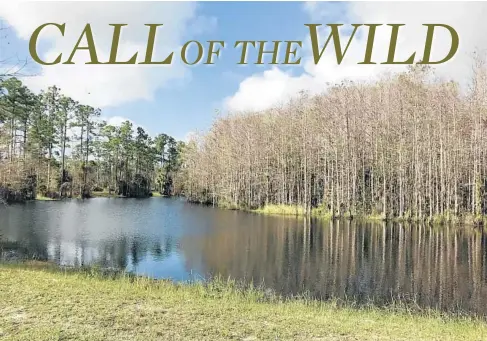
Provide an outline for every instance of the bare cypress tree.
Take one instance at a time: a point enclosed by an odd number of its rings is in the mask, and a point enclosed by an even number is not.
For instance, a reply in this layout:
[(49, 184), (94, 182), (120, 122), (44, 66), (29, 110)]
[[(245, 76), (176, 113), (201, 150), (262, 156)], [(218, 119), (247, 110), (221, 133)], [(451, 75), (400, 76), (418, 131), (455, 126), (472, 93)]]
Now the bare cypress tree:
[(417, 65), (407, 72), (383, 78), (377, 82), (343, 83), (328, 88), (326, 92), (312, 96), (303, 93), (284, 104), (259, 112), (230, 113), (215, 120), (209, 132), (195, 139), (192, 151), (185, 156), (188, 167), (184, 177), (180, 177), (181, 188), (191, 188), (191, 199), (223, 205), (229, 203), (240, 208), (257, 208), (279, 206), (276, 210), (282, 213), (309, 215), (313, 212), (331, 216), (373, 215), (385, 218), (446, 220), (463, 215), (480, 216), (486, 212), (486, 172), (487, 166), (485, 128), (487, 120), (487, 77), (486, 68), (480, 58), (476, 65), (471, 89), (465, 93), (460, 92), (457, 84), (436, 78), (433, 70)]

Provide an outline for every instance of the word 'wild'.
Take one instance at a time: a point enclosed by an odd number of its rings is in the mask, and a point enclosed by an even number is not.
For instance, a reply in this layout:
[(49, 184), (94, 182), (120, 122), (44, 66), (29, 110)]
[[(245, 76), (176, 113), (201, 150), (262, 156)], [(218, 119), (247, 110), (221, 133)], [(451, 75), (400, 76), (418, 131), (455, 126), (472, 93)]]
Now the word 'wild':
[[(137, 63), (138, 51), (128, 61), (118, 61), (117, 56), (122, 27), (128, 24), (109, 24), (113, 29), (109, 60), (105, 62), (99, 62), (92, 30), (90, 24), (86, 25), (67, 60), (61, 63), (63, 54), (59, 54), (55, 60), (50, 62), (41, 60), (37, 52), (37, 40), (42, 29), (50, 25), (56, 27), (64, 37), (66, 24), (47, 23), (38, 27), (32, 34), (29, 45), (30, 54), (35, 61), (42, 65), (69, 64), (74, 64), (73, 59), (77, 51), (88, 50), (90, 57), (90, 61), (84, 64), (172, 64), (174, 52), (169, 53), (163, 60), (153, 62), (153, 55), (157, 28), (163, 24), (146, 24), (149, 28), (144, 61)], [(332, 40), (337, 61), (340, 65), (349, 47), (359, 28), (367, 29), (367, 41), (364, 53), (364, 60), (357, 64), (378, 64), (372, 60), (376, 30), (384, 24), (352, 24), (353, 30), (343, 49), (338, 28), (344, 24), (328, 24), (330, 31), (323, 45), (321, 47), (317, 28), (322, 24), (305, 24), (308, 28), (314, 63), (318, 64), (325, 50)], [(456, 31), (450, 26), (443, 24), (422, 24), (427, 27), (423, 55), (420, 64), (441, 64), (451, 59), (457, 51), (459, 46), (459, 37)], [(292, 61), (292, 57), (296, 57), (297, 48), (292, 49), (292, 43), (302, 47), (302, 41), (273, 41), (273, 47), (270, 51), (265, 49), (266, 41), (236, 41), (234, 47), (242, 46), (240, 62), (237, 64), (247, 64), (247, 54), (251, 45), (257, 52), (257, 61), (253, 64), (263, 64), (263, 55), (267, 54), (272, 56), (272, 64), (300, 64), (301, 58)], [(204, 64), (214, 64), (213, 57), (219, 57), (221, 49), (225, 47), (225, 42), (209, 40), (207, 52), (200, 42), (191, 39), (183, 45), (181, 51), (181, 60), (188, 65), (198, 64), (206, 54)], [(451, 37), (451, 43), (449, 52), (443, 59), (431, 62), (431, 52), (435, 30), (435, 28), (447, 29)], [(387, 24), (391, 29), (387, 58), (382, 64), (414, 64), (416, 52), (412, 53), (406, 61), (396, 61), (395, 57), (400, 27), (406, 24)], [(193, 44), (197, 49), (197, 56), (190, 61), (187, 52)], [(282, 43), (286, 44), (283, 60), (279, 62), (280, 55), (279, 53)], [(82, 39), (86, 39), (86, 46), (82, 46)]]

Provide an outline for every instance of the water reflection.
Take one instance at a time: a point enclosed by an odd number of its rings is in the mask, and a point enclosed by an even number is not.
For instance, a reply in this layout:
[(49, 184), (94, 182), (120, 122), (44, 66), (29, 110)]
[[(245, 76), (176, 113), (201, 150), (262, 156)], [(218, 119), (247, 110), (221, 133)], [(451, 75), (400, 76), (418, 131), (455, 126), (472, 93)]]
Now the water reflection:
[(171, 199), (154, 198), (145, 200), (98, 199), (82, 202), (32, 203), (0, 209), (0, 232), (2, 236), (2, 258), (15, 254), (77, 266), (96, 263), (104, 267), (117, 267), (156, 277), (186, 280), (198, 275), (219, 274), (264, 284), (284, 294), (297, 294), (307, 290), (312, 296), (323, 298), (335, 297), (352, 299), (362, 303), (371, 300), (378, 304), (390, 303), (394, 299), (413, 300), (423, 307), (435, 307), (447, 310), (465, 310), (480, 314), (487, 314), (487, 235), (475, 229), (437, 228), (422, 225), (378, 224), (307, 221), (292, 218), (270, 217), (198, 206)]
[(448, 228), (435, 228), (419, 225), (360, 224), (345, 222), (325, 223), (313, 222), (309, 225), (303, 223), (298, 227), (295, 221), (281, 219), (280, 224), (263, 222), (264, 227), (256, 225), (238, 229), (220, 229), (210, 238), (183, 241), (186, 258), (190, 260), (202, 257), (205, 270), (233, 277), (244, 277), (258, 282), (263, 280), (265, 284), (282, 292), (297, 294), (306, 290), (314, 297), (328, 298), (333, 297), (352, 299), (364, 303), (371, 299), (378, 304), (386, 304), (395, 299), (414, 301), (424, 307), (436, 307), (446, 310), (467, 310), (485, 314), (487, 310), (487, 289), (486, 280), (487, 244), (486, 235), (477, 231)]

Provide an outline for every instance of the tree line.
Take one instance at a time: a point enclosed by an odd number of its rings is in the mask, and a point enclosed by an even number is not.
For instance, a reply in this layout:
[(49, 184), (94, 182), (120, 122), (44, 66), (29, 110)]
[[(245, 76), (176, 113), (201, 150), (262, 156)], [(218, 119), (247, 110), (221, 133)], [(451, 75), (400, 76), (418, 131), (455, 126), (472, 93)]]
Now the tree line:
[(181, 154), (185, 144), (166, 134), (160, 134), (153, 138), (142, 127), (134, 127), (130, 121), (125, 121), (119, 126), (111, 125), (100, 119), (101, 110), (78, 102), (62, 94), (61, 89), (56, 86), (52, 86), (38, 94), (32, 92), (15, 77), (4, 77), (0, 82), (0, 199), (4, 201), (22, 201), (35, 198), (39, 195), (50, 198), (73, 197), (89, 198), (95, 192), (105, 192), (126, 197), (141, 197), (150, 196), (154, 190), (167, 195), (174, 194), (173, 178), (180, 165)]
[(230, 113), (217, 118), (207, 133), (196, 137), (186, 144), (163, 133), (152, 139), (141, 127), (135, 128), (128, 120), (119, 126), (110, 125), (100, 119), (100, 110), (77, 102), (62, 94), (55, 85), (36, 95), (13, 76), (0, 82), (0, 184), (3, 197), (29, 199), (39, 194), (52, 197), (87, 197), (100, 190), (128, 197), (149, 196), (154, 189), (168, 195), (182, 194), (192, 201), (240, 209), (291, 208), (292, 214), (317, 215), (333, 218), (363, 216), (390, 219), (445, 221), (466, 217), (474, 222), (484, 221), (487, 210), (487, 102), (487, 68), (483, 59), (477, 57), (469, 89), (463, 91), (457, 83), (438, 79), (431, 68), (417, 65), (402, 73), (383, 77), (379, 81), (358, 83), (344, 82), (331, 86), (324, 92), (314, 95), (303, 92), (287, 102), (264, 111)]
[(193, 139), (187, 146), (183, 180), (185, 193), (189, 200), (242, 209), (253, 209), (269, 207), (292, 207), (291, 211), (297, 214), (342, 217), (370, 216), (382, 219), (429, 220), (447, 221), (460, 217), (477, 221), (484, 219), (487, 209), (487, 69), (482, 59), (476, 58), (470, 89), (463, 91), (456, 82), (440, 80), (431, 68), (419, 65), (411, 66), (407, 72), (384, 76), (380, 80), (356, 83), (347, 81), (329, 87), (325, 92), (313, 96), (304, 92), (285, 103), (267, 110), (233, 113), (221, 116), (215, 120), (209, 132)]

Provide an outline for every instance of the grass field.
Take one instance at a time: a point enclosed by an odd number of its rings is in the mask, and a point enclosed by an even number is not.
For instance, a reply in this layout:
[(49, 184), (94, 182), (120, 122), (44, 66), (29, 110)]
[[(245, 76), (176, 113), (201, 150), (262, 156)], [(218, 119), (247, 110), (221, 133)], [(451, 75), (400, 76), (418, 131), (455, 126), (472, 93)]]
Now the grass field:
[(146, 341), (157, 340), (335, 340), (339, 341), (364, 340), (416, 341), (437, 340), (445, 341), (452, 340), (487, 340), (487, 323), (470, 318), (450, 318), (434, 314), (409, 314), (405, 311), (396, 311), (373, 308), (363, 309), (339, 308), (332, 303), (320, 303), (308, 301), (263, 301), (263, 292), (249, 289), (243, 290), (231, 282), (214, 281), (207, 284), (179, 284), (125, 276), (109, 278), (96, 272), (66, 272), (40, 264), (24, 264), (20, 265), (0, 265), (0, 340), (142, 340)]
[(41, 201), (55, 201), (59, 199), (48, 198), (50, 197), (45, 197), (39, 194), (36, 196), (36, 200)]

